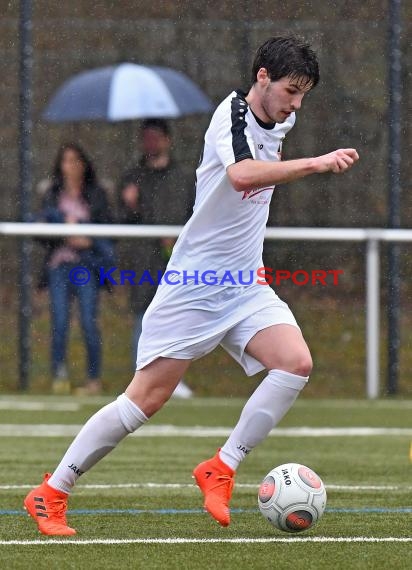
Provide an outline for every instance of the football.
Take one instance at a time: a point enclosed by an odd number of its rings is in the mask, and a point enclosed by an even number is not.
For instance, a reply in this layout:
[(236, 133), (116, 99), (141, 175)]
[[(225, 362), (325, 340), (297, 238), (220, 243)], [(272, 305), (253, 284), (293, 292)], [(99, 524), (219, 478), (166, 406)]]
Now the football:
[(271, 470), (260, 484), (258, 496), (258, 505), (261, 513), (273, 526), (283, 531), (293, 533), (304, 531), (314, 526), (323, 514), (326, 504), (327, 497), (325, 488), (322, 480), (314, 471), (304, 465), (293, 463), (286, 463)]

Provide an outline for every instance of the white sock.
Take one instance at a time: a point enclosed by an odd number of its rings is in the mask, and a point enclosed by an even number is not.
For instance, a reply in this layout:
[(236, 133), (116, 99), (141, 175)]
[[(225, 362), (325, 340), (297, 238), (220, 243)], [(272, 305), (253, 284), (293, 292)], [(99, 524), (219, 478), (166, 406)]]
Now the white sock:
[(102, 408), (88, 420), (70, 446), (48, 482), (50, 486), (63, 492), (69, 493), (79, 477), (105, 456), (127, 435), (143, 425), (148, 419), (138, 406), (131, 401), (125, 394), (121, 394), (116, 400)]
[(220, 451), (220, 459), (235, 471), (239, 464), (254, 447), (263, 441), (276, 424), (280, 421), (293, 404), (299, 393), (307, 383), (309, 377), (304, 377), (280, 370), (269, 370), (268, 376), (261, 383), (249, 399), (243, 409), (239, 420), (229, 438)]

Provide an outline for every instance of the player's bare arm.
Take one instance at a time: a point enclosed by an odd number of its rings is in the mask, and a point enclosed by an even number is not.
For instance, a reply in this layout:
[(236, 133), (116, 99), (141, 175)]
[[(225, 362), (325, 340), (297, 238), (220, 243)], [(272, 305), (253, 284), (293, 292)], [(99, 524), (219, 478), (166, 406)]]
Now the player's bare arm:
[(241, 192), (256, 188), (290, 182), (312, 174), (329, 172), (338, 173), (342, 173), (352, 167), (359, 158), (357, 151), (351, 148), (339, 149), (327, 154), (316, 157), (299, 159), (277, 162), (270, 162), (250, 159), (246, 159), (235, 164), (230, 165), (227, 169), (227, 174), (234, 189)]

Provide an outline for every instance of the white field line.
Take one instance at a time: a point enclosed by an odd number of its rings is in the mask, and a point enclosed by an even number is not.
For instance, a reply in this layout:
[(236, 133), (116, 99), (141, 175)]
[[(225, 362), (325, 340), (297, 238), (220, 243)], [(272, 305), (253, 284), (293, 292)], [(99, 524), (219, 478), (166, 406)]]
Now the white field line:
[[(197, 486), (193, 483), (161, 483), (147, 482), (145, 483), (95, 484), (80, 484), (76, 487), (78, 491), (85, 490), (101, 490), (124, 489), (193, 489), (198, 491)], [(412, 491), (412, 486), (390, 485), (349, 485), (329, 484), (325, 483), (326, 490), (349, 491), (397, 491), (408, 492)], [(36, 483), (29, 484), (0, 485), (0, 490), (9, 490), (30, 489), (34, 487)], [(236, 489), (258, 489), (259, 483), (236, 483)]]
[(226, 543), (245, 544), (268, 543), (363, 543), (407, 543), (412, 542), (412, 538), (406, 537), (356, 537), (298, 537), (282, 538), (278, 537), (262, 538), (211, 538), (207, 539), (203, 538), (182, 538), (178, 537), (170, 538), (147, 538), (125, 539), (64, 539), (10, 540), (1, 540), (0, 545), (16, 545), (20, 546), (43, 545), (91, 545), (95, 544), (100, 545), (146, 544), (189, 544)]
[[(60, 398), (55, 396), (37, 397), (30, 397), (22, 395), (0, 396), (0, 409), (41, 409), (47, 410), (56, 409), (56, 405), (63, 410), (72, 411), (72, 406), (78, 409), (85, 406), (96, 405), (103, 405), (113, 400), (111, 396), (86, 397), (88, 398), (64, 397)], [(404, 400), (391, 400), (385, 399), (373, 401), (361, 399), (344, 399), (340, 400), (320, 399), (313, 400), (300, 398), (294, 405), (295, 408), (304, 409), (331, 409), (335, 408), (342, 409), (368, 409), (372, 410), (381, 409), (412, 409), (412, 399)], [(167, 406), (188, 408), (205, 407), (237, 407), (241, 408), (244, 404), (244, 399), (238, 398), (195, 397), (187, 400), (172, 399)]]
[[(412, 399), (404, 400), (377, 400), (373, 401), (364, 399), (354, 400), (344, 399), (340, 400), (318, 399), (314, 400), (310, 399), (299, 399), (294, 404), (294, 409), (309, 409), (313, 410), (322, 409), (347, 409), (352, 411), (358, 409), (379, 410), (384, 409), (393, 410), (412, 409)], [(184, 406), (185, 408), (200, 407), (228, 407), (232, 406), (241, 408), (246, 401), (239, 398), (216, 398), (204, 397), (198, 398), (194, 397), (189, 400), (181, 400), (175, 399), (170, 401), (168, 405), (175, 406)]]
[[(412, 428), (387, 428), (353, 427), (330, 428), (330, 427), (317, 428), (301, 426), (303, 427), (277, 428), (271, 431), (269, 435), (275, 437), (322, 437), (387, 436), (405, 436), (412, 437)], [(130, 435), (134, 437), (227, 437), (231, 434), (232, 428), (226, 427), (155, 425), (146, 425)], [(76, 436), (83, 426), (78, 424), (0, 424), (0, 437), (45, 437)]]

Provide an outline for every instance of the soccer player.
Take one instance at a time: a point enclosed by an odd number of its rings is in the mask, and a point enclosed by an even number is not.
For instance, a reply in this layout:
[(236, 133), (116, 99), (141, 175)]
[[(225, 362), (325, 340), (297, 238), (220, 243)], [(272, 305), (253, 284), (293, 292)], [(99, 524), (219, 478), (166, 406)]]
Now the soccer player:
[[(257, 50), (252, 71), (252, 85), (248, 93), (232, 92), (217, 108), (206, 133), (202, 159), (197, 171), (197, 185), (194, 211), (179, 237), (168, 266), (171, 278), (161, 284), (145, 315), (138, 349), (136, 374), (124, 393), (91, 417), (74, 440), (52, 475), (47, 474), (42, 484), (27, 495), (23, 504), (44, 535), (71, 535), (77, 532), (66, 524), (67, 499), (78, 478), (105, 456), (128, 434), (139, 428), (165, 404), (192, 361), (208, 353), (220, 344), (241, 364), (248, 376), (266, 368), (267, 375), (246, 403), (238, 422), (228, 439), (212, 458), (200, 463), (192, 472), (204, 497), (204, 507), (223, 527), (230, 524), (229, 505), (236, 471), (240, 463), (268, 434), (290, 408), (307, 382), (312, 366), (311, 355), (291, 310), (270, 287), (258, 284), (255, 279), (245, 284), (245, 276), (262, 266), (262, 249), (270, 201), (276, 184), (289, 182), (312, 174), (328, 172), (343, 173), (359, 159), (356, 149), (339, 149), (321, 156), (284, 161), (280, 157), (283, 139), (293, 126), (304, 97), (319, 81), (317, 56), (308, 45), (293, 37), (272, 37)], [(217, 284), (207, 284), (206, 274), (220, 278)], [(241, 271), (244, 278), (236, 279)]]

